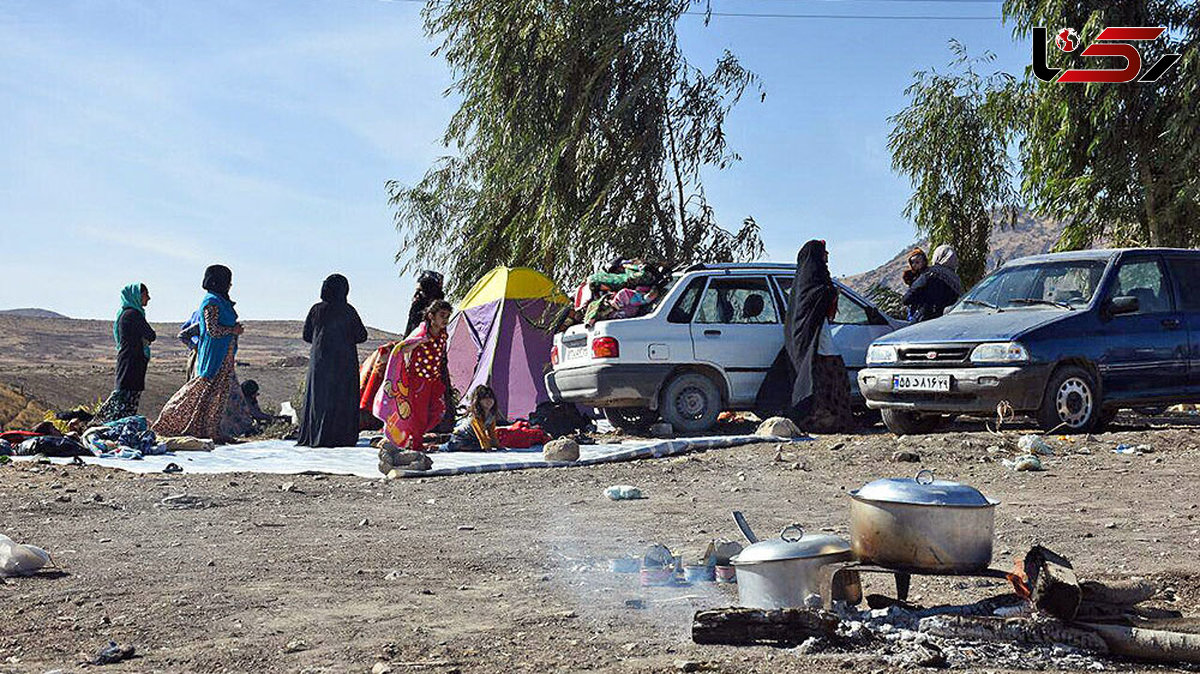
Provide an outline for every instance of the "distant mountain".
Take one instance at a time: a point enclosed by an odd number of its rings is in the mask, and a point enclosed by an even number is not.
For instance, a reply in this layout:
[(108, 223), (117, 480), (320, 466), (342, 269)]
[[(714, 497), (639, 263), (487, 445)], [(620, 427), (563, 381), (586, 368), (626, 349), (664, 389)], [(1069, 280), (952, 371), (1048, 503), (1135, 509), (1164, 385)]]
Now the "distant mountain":
[(68, 317), (62, 314), (49, 310), (37, 308), (20, 308), (16, 309), (0, 310), (0, 315), (27, 318), (60, 319), (67, 319)]
[[(1058, 241), (1064, 228), (1064, 223), (1023, 215), (1011, 228), (1006, 222), (998, 225), (993, 229), (987, 261), (988, 272), (1011, 259), (1049, 252)], [(839, 279), (845, 284), (862, 293), (866, 293), (877, 285), (882, 284), (895, 290), (903, 289), (902, 274), (907, 262), (907, 258), (912, 249), (918, 246), (932, 255), (928, 240), (921, 240), (907, 246), (888, 262), (873, 270)]]

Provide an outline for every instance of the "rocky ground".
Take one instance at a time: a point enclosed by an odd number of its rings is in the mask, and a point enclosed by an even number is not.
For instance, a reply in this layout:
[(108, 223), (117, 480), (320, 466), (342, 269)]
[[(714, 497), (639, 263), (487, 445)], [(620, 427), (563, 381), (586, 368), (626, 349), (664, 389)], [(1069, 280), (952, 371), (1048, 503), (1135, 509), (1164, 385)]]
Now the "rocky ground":
[[(848, 533), (848, 491), (880, 476), (909, 475), (922, 465), (944, 478), (970, 483), (999, 501), (994, 566), (1007, 567), (1037, 541), (1073, 559), (1082, 576), (1101, 578), (1152, 577), (1170, 589), (1168, 606), (1200, 614), (1200, 496), (1196, 491), (1200, 453), (1192, 416), (1117, 427), (1118, 433), (1059, 442), (1045, 472), (1012, 472), (999, 462), (1022, 428), (998, 438), (979, 425), (961, 424), (937, 436), (897, 439), (880, 431), (789, 445), (759, 444), (674, 458), (592, 467), (393, 481), (331, 476), (202, 475), (137, 475), (92, 466), (0, 465), (0, 533), (50, 549), (61, 571), (0, 583), (0, 672), (76, 671), (110, 640), (136, 646), (138, 658), (102, 669), (133, 672), (297, 671), (490, 672), (566, 670), (633, 671), (891, 671), (881, 654), (801, 655), (795, 650), (695, 646), (689, 639), (690, 618), (697, 609), (735, 604), (736, 588), (721, 586), (641, 589), (635, 576), (609, 572), (609, 561), (659, 542), (687, 554), (712, 539), (738, 537), (729, 512), (740, 509), (764, 533), (794, 521), (814, 530)], [(917, 578), (912, 591), (916, 602), (973, 601), (1005, 590), (1000, 584)], [(1004, 659), (982, 655), (971, 667), (999, 671), (1072, 665), (1030, 655)], [(615, 503), (602, 496), (605, 486), (624, 483), (639, 486), (649, 498)], [(1148, 446), (1152, 453), (1122, 456), (1111, 451), (1120, 443)], [(891, 457), (899, 450), (916, 452), (920, 463), (898, 463)], [(888, 592), (888, 582), (868, 576), (867, 592)], [(1108, 662), (1108, 668), (1129, 671), (1138, 665)]]

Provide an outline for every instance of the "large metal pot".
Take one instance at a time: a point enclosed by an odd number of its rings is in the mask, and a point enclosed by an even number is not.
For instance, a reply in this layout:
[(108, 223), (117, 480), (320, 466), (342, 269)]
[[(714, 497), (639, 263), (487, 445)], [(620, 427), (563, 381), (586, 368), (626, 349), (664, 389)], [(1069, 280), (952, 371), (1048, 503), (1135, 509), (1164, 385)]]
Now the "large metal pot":
[[(785, 528), (778, 538), (754, 542), (731, 560), (736, 570), (740, 606), (762, 609), (796, 608), (805, 606), (806, 599), (811, 595), (823, 596), (821, 567), (834, 562), (853, 561), (850, 546), (843, 538), (829, 535), (806, 535), (798, 525), (793, 524)], [(846, 574), (851, 577), (834, 591), (834, 597), (856, 603), (861, 600), (861, 586), (856, 574)]]
[(975, 488), (954, 482), (934, 480), (931, 471), (923, 470), (914, 478), (892, 478), (876, 480), (851, 493), (851, 539), (854, 556), (860, 561), (891, 567), (928, 572), (971, 572), (987, 568), (992, 560), (995, 501), (986, 497)]

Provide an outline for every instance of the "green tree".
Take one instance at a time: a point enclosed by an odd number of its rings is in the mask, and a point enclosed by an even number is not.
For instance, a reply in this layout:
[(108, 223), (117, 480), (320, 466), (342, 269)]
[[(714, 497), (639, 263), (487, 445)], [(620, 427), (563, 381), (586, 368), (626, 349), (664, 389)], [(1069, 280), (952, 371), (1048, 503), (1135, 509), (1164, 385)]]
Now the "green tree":
[[(1074, 27), (1085, 44), (1094, 39), (1102, 28), (1116, 26), (1166, 26), (1165, 39), (1136, 43), (1143, 56), (1143, 69), (1147, 69), (1166, 53), (1182, 53), (1184, 59), (1155, 83), (1101, 84), (1065, 84), (1040, 82), (1027, 73), (1025, 84), (1014, 92), (1019, 104), (1012, 108), (1023, 113), (1012, 121), (1023, 134), (1021, 157), (1024, 177), (1022, 190), (1034, 212), (1068, 222), (1060, 248), (1084, 248), (1102, 239), (1121, 245), (1186, 246), (1200, 245), (1200, 134), (1196, 118), (1200, 97), (1200, 6), (1191, 0), (1005, 0), (1004, 19), (1013, 24), (1015, 37), (1031, 39), (1032, 28), (1045, 25), (1052, 35), (1060, 27)], [(1083, 59), (1051, 56), (1051, 67), (1122, 68), (1124, 59)]]
[(990, 235), (999, 214), (1015, 217), (1017, 197), (1013, 176), (1014, 168), (1008, 149), (1013, 137), (1009, 122), (1011, 98), (1004, 93), (1014, 78), (1000, 71), (982, 75), (977, 69), (995, 60), (992, 53), (972, 58), (957, 40), (949, 43), (954, 56), (947, 73), (932, 69), (918, 72), (905, 92), (910, 105), (888, 120), (892, 125), (889, 140), (893, 169), (909, 177), (915, 189), (903, 212), (912, 219), (919, 233), (929, 236), (932, 246), (951, 244), (959, 256), (959, 275), (968, 287), (985, 274)]
[(704, 168), (722, 169), (740, 158), (726, 145), (725, 122), (731, 109), (759, 80), (727, 51), (707, 73), (688, 62), (677, 43), (676, 22), (695, 0), (430, 0), (422, 13), (428, 35), (442, 39), (438, 50), (456, 75), (451, 91), (463, 101), (444, 132), (443, 143), (451, 153), (435, 162), (418, 183), (409, 187), (392, 180), (387, 186), (402, 244), (396, 259), (408, 268), (422, 264), (447, 271), (450, 292), (461, 293), (483, 272), (498, 264), (535, 266), (561, 282), (577, 281), (592, 270), (595, 262), (616, 255), (639, 256), (681, 266), (695, 261), (728, 261), (762, 254), (757, 224), (748, 217), (735, 232), (720, 227), (706, 199), (700, 175)]

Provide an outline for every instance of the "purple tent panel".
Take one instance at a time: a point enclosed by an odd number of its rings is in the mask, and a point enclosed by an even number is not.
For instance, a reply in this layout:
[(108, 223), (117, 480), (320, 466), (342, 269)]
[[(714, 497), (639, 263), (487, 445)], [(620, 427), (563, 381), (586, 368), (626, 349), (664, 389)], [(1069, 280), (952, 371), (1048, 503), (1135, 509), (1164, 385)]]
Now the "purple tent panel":
[(464, 397), (480, 385), (486, 384), (496, 389), (498, 407), (510, 418), (528, 417), (540, 402), (548, 400), (543, 379), (553, 341), (553, 334), (543, 330), (530, 322), (541, 318), (548, 304), (544, 299), (522, 300), (507, 299), (472, 308), (460, 313), (454, 324), (448, 355), (452, 386)]

